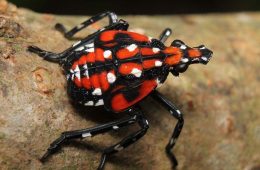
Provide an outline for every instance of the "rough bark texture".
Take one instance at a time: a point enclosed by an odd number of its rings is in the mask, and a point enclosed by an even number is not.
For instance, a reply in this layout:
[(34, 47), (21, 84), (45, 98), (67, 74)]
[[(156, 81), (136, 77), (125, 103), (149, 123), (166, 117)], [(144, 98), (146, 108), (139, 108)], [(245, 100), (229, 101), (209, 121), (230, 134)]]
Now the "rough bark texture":
[[(160, 91), (178, 106), (185, 116), (185, 126), (174, 150), (179, 162), (179, 169), (186, 169), (193, 170), (198, 169), (225, 170), (236, 169), (255, 170), (260, 168), (260, 76), (259, 72), (260, 64), (260, 13), (235, 13), (231, 14), (189, 15), (175, 16), (120, 16), (130, 23), (131, 29), (155, 37), (166, 27), (173, 28), (174, 34), (167, 43), (168, 45), (174, 39), (180, 39), (194, 47), (203, 43), (215, 52), (213, 58), (207, 66), (195, 65), (178, 78), (169, 76), (166, 83), (161, 87)], [(62, 70), (58, 65), (43, 60), (34, 54), (27, 52), (26, 46), (33, 44), (52, 51), (62, 51), (73, 43), (65, 39), (59, 32), (55, 31), (53, 27), (56, 22), (60, 22), (69, 27), (76, 25), (88, 17), (57, 16), (46, 14), (39, 14), (23, 9), (18, 9), (5, 1), (0, 1), (0, 104), (1, 108), (0, 121), (0, 169), (97, 169), (102, 149), (114, 143), (136, 128), (135, 126), (118, 131), (79, 141), (75, 141), (50, 158), (44, 165), (37, 160), (45, 151), (51, 142), (58, 137), (61, 132), (89, 127), (116, 119), (123, 115), (115, 115), (99, 110), (76, 108), (70, 102), (66, 92), (66, 82)], [(146, 136), (138, 142), (109, 159), (106, 169), (170, 169), (170, 164), (164, 152), (164, 148), (167, 143), (176, 121), (170, 114), (149, 97), (141, 103), (150, 123), (150, 128)], [(95, 29), (93, 27), (78, 36), (83, 37)]]

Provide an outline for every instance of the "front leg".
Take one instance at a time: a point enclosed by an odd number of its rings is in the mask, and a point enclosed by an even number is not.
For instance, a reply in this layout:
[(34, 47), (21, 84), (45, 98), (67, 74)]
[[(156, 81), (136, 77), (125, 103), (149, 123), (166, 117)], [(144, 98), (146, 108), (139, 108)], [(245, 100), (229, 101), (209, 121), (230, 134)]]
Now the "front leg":
[(160, 35), (159, 37), (159, 41), (162, 41), (160, 42), (165, 43), (165, 41), (169, 38), (172, 33), (172, 30), (170, 28), (166, 28)]
[(28, 46), (28, 51), (38, 54), (41, 57), (48, 61), (61, 63), (62, 64), (65, 60), (66, 62), (66, 57), (70, 55), (72, 53), (76, 51), (83, 51), (90, 48), (92, 48), (94, 47), (89, 45), (92, 45), (94, 41), (102, 32), (110, 30), (127, 30), (129, 25), (126, 21), (122, 20), (117, 21), (119, 22), (113, 23), (89, 35), (85, 38), (80, 41), (79, 41), (64, 51), (60, 53), (55, 53), (44, 50), (36, 46)]
[(98, 14), (97, 15), (90, 18), (78, 25), (73, 28), (69, 31), (65, 28), (63, 24), (57, 23), (55, 26), (56, 30), (61, 31), (59, 32), (63, 33), (66, 38), (70, 39), (78, 32), (85, 28), (106, 17), (110, 18), (109, 19), (109, 25), (113, 24), (118, 22), (117, 15), (113, 12), (108, 11), (106, 12), (105, 12)]
[(171, 114), (171, 115), (175, 117), (178, 121), (174, 129), (171, 137), (168, 144), (167, 143), (166, 150), (167, 156), (169, 157), (173, 164), (174, 169), (178, 164), (178, 162), (175, 156), (171, 150), (174, 146), (181, 132), (182, 128), (184, 124), (184, 121), (182, 113), (167, 99), (161, 94), (157, 91), (155, 90), (152, 94), (151, 96), (165, 107)]

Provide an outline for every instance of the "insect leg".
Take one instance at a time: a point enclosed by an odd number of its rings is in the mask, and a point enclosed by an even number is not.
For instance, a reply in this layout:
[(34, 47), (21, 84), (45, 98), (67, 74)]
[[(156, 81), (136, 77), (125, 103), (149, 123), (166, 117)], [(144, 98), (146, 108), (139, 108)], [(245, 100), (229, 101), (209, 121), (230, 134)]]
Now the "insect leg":
[(176, 167), (178, 164), (178, 162), (175, 156), (172, 152), (171, 150), (174, 146), (181, 132), (182, 128), (184, 124), (184, 121), (182, 113), (168, 100), (161, 94), (157, 91), (155, 90), (152, 94), (151, 96), (162, 104), (171, 114), (171, 115), (175, 117), (178, 121), (174, 129), (171, 137), (168, 144), (167, 143), (166, 150), (167, 156), (169, 157), (173, 164), (173, 167)]
[(64, 34), (65, 37), (69, 39), (73, 37), (73, 35), (74, 35), (78, 32), (92, 24), (104, 18), (104, 17), (108, 17), (109, 19), (109, 25), (113, 24), (114, 23), (118, 22), (117, 16), (114, 12), (106, 11), (108, 12), (104, 12), (92, 17), (73, 28), (69, 31), (67, 31), (63, 24), (57, 23), (55, 26), (55, 28), (59, 31)]
[(59, 62), (63, 57), (62, 53), (55, 53), (47, 51), (44, 50), (36, 46), (28, 46), (27, 50), (31, 52), (35, 53), (44, 59), (52, 62)]
[[(65, 61), (66, 57), (73, 53), (76, 50), (82, 47), (84, 47), (81, 49), (85, 50), (84, 45), (88, 45), (94, 42), (94, 39), (100, 34), (105, 31), (110, 30), (127, 30), (129, 25), (126, 21), (122, 20), (120, 20), (116, 23), (114, 23), (99, 30), (87, 36), (87, 37), (76, 43), (64, 51), (60, 53), (57, 54), (55, 53), (43, 50), (36, 46), (30, 46), (28, 47), (28, 51), (35, 53), (44, 58), (45, 60), (53, 62), (58, 62), (63, 63), (61, 62)], [(92, 46), (91, 48), (93, 48)]]
[(160, 34), (159, 39), (163, 44), (166, 40), (167, 40), (172, 33), (172, 30), (169, 28), (167, 28)]
[(138, 121), (139, 116), (136, 114), (133, 115), (129, 117), (116, 121), (111, 122), (94, 127), (80, 130), (71, 131), (63, 132), (60, 137), (50, 144), (50, 146), (47, 151), (42, 157), (40, 160), (44, 162), (47, 158), (50, 155), (54, 153), (60, 148), (63, 143), (69, 140), (77, 138), (93, 137), (94, 136), (103, 133), (113, 130), (116, 130), (121, 128), (122, 127), (130, 125)]
[(136, 109), (134, 114), (137, 116), (137, 120), (138, 124), (139, 125), (141, 129), (136, 132), (133, 133), (126, 137), (116, 144), (109, 147), (105, 149), (102, 155), (100, 163), (98, 169), (100, 170), (104, 169), (105, 164), (107, 156), (111, 155), (112, 154), (116, 153), (134, 143), (138, 140), (145, 135), (149, 127), (148, 122), (141, 110), (137, 109)]

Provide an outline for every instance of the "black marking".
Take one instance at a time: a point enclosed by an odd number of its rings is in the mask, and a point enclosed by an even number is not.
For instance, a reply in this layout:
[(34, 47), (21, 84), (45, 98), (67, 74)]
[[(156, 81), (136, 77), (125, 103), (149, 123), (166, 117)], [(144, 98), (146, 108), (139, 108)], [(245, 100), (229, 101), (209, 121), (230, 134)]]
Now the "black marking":
[(128, 102), (134, 101), (139, 95), (139, 87), (136, 87), (134, 88), (123, 90), (122, 89), (122, 93), (125, 98)]

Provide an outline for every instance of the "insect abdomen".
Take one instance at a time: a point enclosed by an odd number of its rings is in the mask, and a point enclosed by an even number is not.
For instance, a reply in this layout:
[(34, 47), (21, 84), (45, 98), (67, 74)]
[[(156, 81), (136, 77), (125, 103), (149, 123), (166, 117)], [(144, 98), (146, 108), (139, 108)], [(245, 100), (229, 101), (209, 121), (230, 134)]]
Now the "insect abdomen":
[[(95, 105), (93, 106), (103, 105), (103, 93), (105, 93), (116, 80), (115, 71), (113, 68), (113, 64), (105, 61), (110, 58), (111, 60), (112, 55), (109, 51), (105, 51), (99, 48), (95, 49), (88, 49), (87, 52), (82, 55), (76, 60), (74, 62), (70, 70), (68, 77), (68, 81), (71, 81), (71, 85), (75, 89), (69, 93), (76, 99), (81, 98), (78, 102), (86, 105)], [(83, 97), (76, 97), (81, 96)]]

